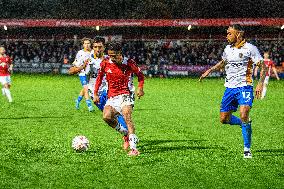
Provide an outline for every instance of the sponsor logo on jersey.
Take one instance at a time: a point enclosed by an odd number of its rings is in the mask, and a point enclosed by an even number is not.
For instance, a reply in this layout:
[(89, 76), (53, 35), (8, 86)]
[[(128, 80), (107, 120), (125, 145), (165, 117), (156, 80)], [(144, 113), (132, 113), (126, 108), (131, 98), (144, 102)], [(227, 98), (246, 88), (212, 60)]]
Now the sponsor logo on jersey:
[(233, 67), (241, 67), (243, 63), (241, 62), (230, 62), (230, 65)]

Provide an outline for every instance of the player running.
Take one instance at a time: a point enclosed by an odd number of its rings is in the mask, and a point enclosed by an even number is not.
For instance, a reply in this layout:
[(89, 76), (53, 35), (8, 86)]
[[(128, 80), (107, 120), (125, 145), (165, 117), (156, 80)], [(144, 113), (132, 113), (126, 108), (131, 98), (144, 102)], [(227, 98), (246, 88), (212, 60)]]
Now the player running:
[[(106, 74), (106, 78), (108, 85), (108, 99), (104, 108), (103, 113), (103, 118), (106, 123), (110, 126), (118, 131), (123, 134), (127, 134), (129, 138), (130, 151), (127, 155), (134, 156), (140, 155), (137, 149), (138, 138), (135, 134), (135, 129), (134, 124), (131, 117), (133, 108), (134, 102), (130, 95), (129, 86), (128, 88), (129, 77), (131, 73), (135, 73), (138, 77), (139, 84), (137, 92), (137, 95), (139, 98), (144, 95), (143, 87), (144, 83), (144, 76), (143, 74), (132, 59), (126, 60), (128, 61), (123, 61), (122, 53), (122, 49), (120, 44), (111, 44), (108, 50), (108, 54), (109, 58), (107, 58), (102, 61), (100, 71), (99, 71), (94, 91), (94, 102), (98, 103), (100, 101), (98, 92), (104, 77)], [(127, 125), (128, 131), (124, 128), (119, 125), (115, 117), (120, 114), (123, 115)]]
[[(246, 41), (243, 36), (244, 32), (243, 28), (239, 25), (231, 25), (227, 31), (227, 39), (230, 44), (226, 46), (223, 53), (222, 60), (214, 66), (201, 75), (200, 81), (214, 71), (219, 70), (223, 67), (225, 67), (226, 78), (225, 83), (226, 90), (222, 99), (220, 111), (220, 120), (222, 124), (240, 125), (242, 129), (242, 134), (244, 142), (244, 158), (252, 158), (251, 147), (251, 135), (252, 137), (251, 121), (249, 117), (249, 113), (254, 99), (253, 92), (253, 82), (252, 78), (253, 66), (255, 65), (261, 68), (261, 77), (256, 88), (255, 93), (257, 100), (261, 97), (266, 68), (263, 62), (263, 59), (255, 46), (247, 42)], [(239, 105), (240, 107), (240, 118), (239, 118), (231, 114), (236, 111)]]
[[(102, 61), (104, 58), (108, 58), (104, 53), (105, 48), (104, 46), (105, 42), (104, 38), (98, 37), (96, 37), (93, 42), (93, 49), (91, 52), (91, 60), (87, 66), (86, 68), (88, 77), (89, 78), (88, 83), (88, 89), (89, 95), (93, 100), (94, 92), (93, 94), (98, 73), (100, 69), (100, 65)], [(107, 82), (105, 77), (104, 77), (98, 92), (99, 98), (99, 102), (94, 104), (102, 111), (103, 111), (105, 105), (107, 100), (107, 93), (108, 87)], [(116, 118), (119, 124), (118, 128), (122, 127), (124, 130), (128, 131), (127, 126), (122, 115), (118, 114)], [(129, 147), (129, 141), (128, 136), (126, 131), (123, 137), (124, 144), (123, 145), (123, 149), (127, 150)]]
[(73, 71), (73, 73), (75, 72), (79, 72), (79, 76), (81, 84), (82, 84), (83, 88), (80, 92), (78, 97), (76, 101), (76, 109), (79, 109), (80, 105), (81, 100), (82, 102), (83, 97), (85, 97), (87, 106), (89, 111), (93, 111), (93, 107), (88, 92), (88, 81), (86, 73), (86, 68), (88, 64), (91, 59), (91, 40), (88, 38), (84, 38), (82, 41), (83, 45), (83, 49), (79, 51), (78, 52), (76, 56), (75, 60), (73, 63), (74, 67), (71, 69), (69, 70), (73, 70), (70, 73)]
[(0, 46), (0, 82), (2, 86), (2, 93), (4, 97), (5, 95), (10, 103), (12, 102), (12, 98), (10, 90), (11, 84), (11, 75), (10, 77), (12, 70), (13, 66), (11, 58), (7, 55), (6, 56), (6, 51), (4, 47), (2, 46)]
[[(91, 52), (91, 59), (87, 67), (86, 67), (88, 78), (88, 89), (89, 95), (93, 100), (93, 92), (95, 85), (97, 77), (100, 67), (100, 65), (103, 59), (108, 57), (104, 54), (105, 47), (104, 46), (105, 41), (104, 38), (98, 37), (96, 37), (93, 42), (93, 48)], [(108, 86), (106, 81), (105, 78), (104, 78), (99, 90), (100, 102), (96, 104), (95, 105), (102, 111), (106, 102), (107, 98), (107, 86)]]
[[(274, 62), (269, 58), (269, 52), (265, 52), (264, 55), (264, 62), (266, 66), (267, 70), (266, 75), (264, 82), (262, 94), (261, 99), (264, 99), (265, 95), (266, 97), (267, 88), (270, 76), (271, 76), (271, 71), (272, 69), (277, 79), (277, 80), (281, 80), (280, 79), (277, 73), (277, 70), (276, 70)], [(256, 66), (255, 71), (255, 77), (257, 77), (258, 68)]]

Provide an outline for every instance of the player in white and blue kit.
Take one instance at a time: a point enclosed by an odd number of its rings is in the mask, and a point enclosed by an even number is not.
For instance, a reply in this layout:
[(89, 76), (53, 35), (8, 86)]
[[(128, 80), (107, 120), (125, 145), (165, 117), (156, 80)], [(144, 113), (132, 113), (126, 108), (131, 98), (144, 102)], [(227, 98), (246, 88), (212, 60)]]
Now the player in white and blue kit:
[(80, 81), (83, 87), (83, 89), (81, 90), (79, 95), (77, 99), (76, 100), (76, 109), (79, 109), (80, 102), (82, 101), (83, 97), (85, 97), (87, 106), (89, 111), (93, 111), (93, 107), (88, 92), (88, 88), (87, 83), (88, 85), (88, 80), (86, 72), (87, 65), (88, 65), (91, 59), (91, 40), (87, 38), (84, 38), (82, 41), (83, 45), (83, 49), (79, 51), (78, 52), (77, 54), (74, 62), (73, 65), (79, 69), (80, 69), (79, 74)]
[[(86, 68), (86, 73), (88, 76), (88, 89), (89, 95), (93, 100), (93, 93), (95, 86), (97, 75), (100, 69), (100, 65), (102, 61), (104, 58), (108, 58), (104, 53), (104, 45), (105, 41), (104, 38), (98, 37), (97, 36), (94, 40), (93, 45), (93, 49), (91, 52), (91, 60)], [(128, 135), (127, 137), (128, 129), (124, 119), (122, 115), (118, 115), (117, 118), (118, 124), (115, 128), (117, 131), (123, 134), (123, 137), (124, 143), (123, 147), (126, 151), (129, 146)], [(107, 100), (107, 95), (108, 85), (106, 79), (104, 78), (98, 92), (99, 98), (99, 103), (95, 103), (96, 106), (102, 111), (103, 111), (105, 105)]]
[[(93, 49), (91, 52), (91, 59), (86, 69), (88, 77), (88, 92), (90, 97), (92, 98), (93, 96), (93, 92), (96, 81), (97, 75), (99, 71), (101, 62), (105, 58), (107, 58), (108, 57), (104, 55), (104, 39), (99, 37), (96, 37), (93, 43)], [(107, 99), (107, 92), (108, 86), (106, 80), (104, 79), (101, 85), (99, 90), (100, 102), (97, 104), (95, 105), (101, 110), (103, 110), (105, 104)]]
[[(217, 64), (208, 70), (200, 77), (200, 81), (214, 71), (224, 67), (226, 74), (225, 85), (226, 89), (221, 103), (220, 114), (220, 120), (222, 124), (240, 125), (242, 129), (242, 134), (244, 142), (244, 158), (252, 158), (251, 147), (251, 135), (252, 137), (251, 121), (249, 117), (249, 112), (252, 107), (254, 97), (253, 90), (253, 81), (252, 77), (253, 73), (253, 67), (257, 66), (261, 68), (261, 77), (256, 88), (255, 92), (257, 99), (260, 99), (266, 70), (263, 59), (258, 50), (255, 46), (245, 41), (243, 36), (244, 32), (243, 28), (239, 25), (231, 25), (227, 31), (227, 39), (230, 44), (226, 46), (223, 53), (222, 60)], [(237, 111), (238, 107), (240, 107), (240, 118), (231, 114), (231, 113)]]

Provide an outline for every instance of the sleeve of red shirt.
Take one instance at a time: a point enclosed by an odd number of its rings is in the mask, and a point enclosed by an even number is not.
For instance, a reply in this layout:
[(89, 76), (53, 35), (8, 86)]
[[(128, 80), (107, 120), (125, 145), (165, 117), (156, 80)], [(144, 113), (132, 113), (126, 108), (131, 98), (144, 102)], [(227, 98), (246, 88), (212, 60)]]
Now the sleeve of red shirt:
[(98, 75), (96, 81), (95, 87), (94, 90), (94, 94), (97, 94), (100, 86), (101, 86), (103, 78), (105, 73), (104, 71), (105, 65), (105, 61), (102, 61), (100, 65), (100, 69), (98, 73)]
[(138, 86), (139, 88), (143, 88), (144, 84), (144, 75), (141, 71), (139, 67), (136, 65), (135, 61), (131, 59), (131, 60), (128, 61), (128, 65), (131, 69), (133, 72), (134, 73), (135, 73), (138, 78), (138, 82), (139, 82)]

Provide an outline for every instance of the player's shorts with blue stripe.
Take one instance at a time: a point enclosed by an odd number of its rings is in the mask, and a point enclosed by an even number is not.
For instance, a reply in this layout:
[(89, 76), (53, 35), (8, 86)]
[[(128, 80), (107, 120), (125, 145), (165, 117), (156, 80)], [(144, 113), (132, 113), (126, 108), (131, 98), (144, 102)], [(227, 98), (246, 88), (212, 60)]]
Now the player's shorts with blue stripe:
[(243, 86), (245, 87), (231, 88), (226, 88), (226, 89), (223, 96), (220, 109), (220, 112), (224, 112), (237, 111), (239, 105), (247, 105), (251, 107), (252, 107), (253, 99), (254, 99), (253, 92), (253, 87), (251, 86)]
[(99, 104), (96, 104), (97, 107), (102, 111), (103, 111), (105, 105), (107, 100), (107, 92), (108, 91), (104, 90), (100, 92), (99, 91), (99, 95), (98, 93), (100, 100)]
[(82, 85), (83, 86), (88, 84), (88, 81), (87, 76), (79, 76), (80, 80), (80, 81)]

